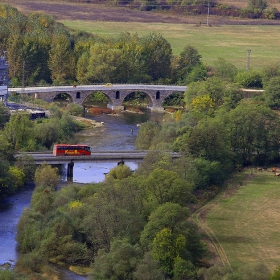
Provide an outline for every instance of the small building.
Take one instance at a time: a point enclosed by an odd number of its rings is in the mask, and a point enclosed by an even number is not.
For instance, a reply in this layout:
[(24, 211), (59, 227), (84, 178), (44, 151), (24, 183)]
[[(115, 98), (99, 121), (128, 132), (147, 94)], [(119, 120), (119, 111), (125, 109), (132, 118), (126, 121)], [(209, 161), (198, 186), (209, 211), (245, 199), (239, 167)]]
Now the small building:
[(7, 101), (8, 91), (8, 79), (9, 67), (8, 63), (6, 59), (6, 52), (2, 52), (2, 54), (0, 50), (0, 102), (5, 102)]

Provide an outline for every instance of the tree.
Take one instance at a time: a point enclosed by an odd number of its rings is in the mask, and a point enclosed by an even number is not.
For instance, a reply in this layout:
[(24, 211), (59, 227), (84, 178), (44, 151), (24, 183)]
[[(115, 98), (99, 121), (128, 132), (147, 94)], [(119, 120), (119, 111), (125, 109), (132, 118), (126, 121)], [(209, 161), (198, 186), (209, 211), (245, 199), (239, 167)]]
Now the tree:
[(176, 70), (175, 70), (177, 78), (178, 81), (182, 81), (186, 80), (188, 76), (196, 66), (200, 66), (201, 64), (201, 55), (199, 55), (197, 50), (194, 47), (187, 45), (184, 49), (180, 54), (177, 60)]
[(133, 279), (133, 274), (136, 268), (140, 258), (142, 257), (142, 252), (138, 246), (132, 246), (127, 240), (115, 239), (112, 243), (110, 252), (106, 252), (105, 250), (100, 250), (96, 258), (93, 266), (93, 270), (92, 279), (98, 279), (102, 280), (111, 279), (111, 280), (118, 279)]
[(161, 168), (157, 168), (151, 172), (147, 179), (143, 182), (143, 186), (144, 186), (147, 194), (146, 195), (148, 199), (149, 203), (152, 203), (156, 205), (156, 207), (165, 203), (168, 202), (176, 203), (184, 207), (189, 201), (192, 196), (191, 195), (192, 186), (185, 181), (182, 180), (176, 172), (162, 169)]
[(153, 241), (157, 234), (165, 228), (170, 228), (174, 234), (186, 234), (187, 228), (186, 221), (189, 216), (189, 212), (188, 208), (179, 206), (181, 205), (168, 202), (158, 207), (155, 211), (153, 211), (149, 217), (149, 220), (141, 234), (140, 241), (143, 247), (147, 249), (151, 249)]
[(191, 108), (194, 114), (195, 113), (197, 115), (206, 114), (210, 116), (214, 113), (215, 104), (213, 100), (210, 96), (209, 94), (206, 94), (202, 96), (198, 96), (193, 99), (190, 105)]
[(187, 85), (193, 82), (200, 81), (202, 81), (206, 79), (207, 77), (207, 69), (204, 65), (200, 64), (199, 64), (195, 66), (194, 66), (190, 73), (186, 76), (183, 82), (183, 83)]
[(172, 51), (170, 43), (160, 35), (153, 33), (146, 36), (141, 39), (140, 42), (142, 49), (141, 57), (145, 62), (143, 66), (146, 70), (145, 72), (151, 77), (153, 81), (163, 80), (168, 78), (170, 74), (171, 68), (171, 57)]
[(57, 82), (61, 84), (61, 83), (65, 83), (66, 79), (71, 77), (71, 73), (73, 65), (73, 60), (74, 56), (72, 54), (70, 38), (66, 32), (59, 30), (52, 34), (51, 47), (49, 54), (48, 66), (51, 71), (51, 76), (52, 80)]
[(116, 74), (116, 76), (119, 82), (134, 83), (134, 82), (145, 81), (147, 74), (144, 70), (145, 70), (145, 62), (141, 56), (143, 47), (141, 45), (140, 39), (137, 33), (135, 34), (131, 34), (128, 32), (123, 32), (118, 36), (114, 42), (114, 47), (122, 51), (122, 61)]
[(176, 258), (174, 263), (173, 274), (174, 276), (174, 280), (179, 280), (184, 279), (193, 280), (197, 279), (197, 272), (195, 267), (190, 261), (181, 259), (182, 258)]
[(229, 82), (233, 82), (236, 75), (238, 71), (236, 67), (231, 63), (222, 58), (218, 58), (214, 63), (215, 70), (215, 76), (220, 77), (221, 79), (229, 81)]
[(238, 72), (235, 77), (235, 82), (241, 86), (241, 87), (248, 88), (261, 88), (263, 87), (261, 74), (259, 72), (252, 70), (248, 71), (250, 72), (240, 71)]
[(12, 183), (14, 186), (15, 190), (20, 189), (18, 188), (23, 187), (25, 180), (26, 177), (23, 171), (20, 169), (14, 166), (11, 166), (9, 170), (11, 181), (12, 179)]
[(135, 145), (138, 149), (148, 149), (150, 148), (153, 137), (157, 135), (159, 133), (160, 129), (160, 125), (156, 122), (149, 121), (143, 124), (142, 124), (136, 138)]
[(36, 139), (40, 144), (48, 149), (50, 149), (53, 144), (54, 143), (58, 141), (59, 137), (59, 132), (60, 134), (59, 128), (59, 124), (53, 121), (50, 121), (44, 122), (37, 124), (35, 128), (34, 129), (34, 135)]
[(17, 150), (22, 149), (27, 146), (28, 146), (28, 142), (31, 136), (31, 133), (33, 125), (29, 118), (29, 115), (25, 113), (14, 113), (10, 118), (10, 120), (6, 125), (3, 131), (3, 139), (10, 145), (13, 150)]
[[(92, 83), (100, 83), (119, 82), (118, 78), (120, 77), (121, 67), (123, 62), (123, 52), (116, 48), (111, 47), (107, 44), (101, 43), (100, 44), (96, 43), (97, 44), (92, 44), (89, 53), (89, 58), (87, 55), (83, 55), (79, 61), (79, 68), (81, 69), (81, 73), (85, 72), (85, 78), (82, 78)], [(88, 65), (85, 65), (85, 63), (88, 59)]]
[(265, 88), (265, 101), (268, 106), (273, 109), (278, 109), (280, 106), (280, 76), (274, 76), (276, 77), (272, 77)]
[(0, 198), (4, 198), (8, 195), (14, 193), (15, 189), (11, 181), (10, 174), (9, 170), (10, 168), (9, 162), (0, 158)]
[(34, 180), (36, 185), (39, 186), (49, 187), (53, 190), (55, 190), (58, 184), (59, 175), (58, 173), (58, 169), (56, 168), (52, 168), (51, 165), (43, 164), (37, 168), (35, 174), (35, 180)]
[(280, 64), (279, 62), (275, 62), (271, 64), (270, 65), (263, 68), (262, 79), (263, 85), (265, 89), (266, 87), (270, 81), (271, 78), (275, 77), (280, 76)]
[(223, 104), (224, 100), (223, 100), (226, 90), (226, 82), (221, 79), (217, 77), (211, 77), (204, 81), (195, 82), (190, 84), (187, 89), (185, 93), (185, 97), (186, 107), (194, 110), (195, 113), (199, 113), (198, 116), (213, 115), (214, 111)]
[(231, 148), (235, 154), (236, 160), (243, 165), (253, 164), (268, 164), (268, 162), (279, 157), (279, 138), (278, 134), (279, 128), (279, 118), (278, 114), (269, 108), (251, 101), (245, 101), (240, 103), (237, 107), (229, 112), (230, 113), (224, 115), (224, 122), (229, 136)]
[(147, 252), (144, 256), (144, 258), (139, 262), (135, 271), (133, 275), (136, 280), (164, 280), (164, 275), (159, 265), (159, 261), (156, 260), (152, 258), (151, 252)]
[(32, 181), (34, 180), (34, 176), (36, 169), (36, 164), (35, 164), (33, 156), (32, 156), (25, 154), (21, 154), (20, 156), (16, 158), (16, 161), (15, 166), (22, 170), (25, 175), (25, 182)]
[(180, 234), (175, 235), (170, 228), (164, 228), (157, 233), (153, 241), (152, 256), (153, 254), (154, 259), (159, 260), (162, 268), (165, 273), (169, 276), (173, 276), (173, 272), (175, 260), (180, 258), (180, 252), (183, 251), (186, 245), (186, 237)]
[(110, 170), (106, 177), (107, 182), (108, 181), (113, 180), (121, 180), (130, 176), (131, 176), (132, 172), (132, 170), (127, 165), (123, 164), (120, 164), (114, 168)]
[(4, 105), (4, 104), (0, 102), (0, 129), (2, 129), (4, 127), (5, 123), (9, 121), (10, 113), (7, 107), (5, 106)]
[(193, 127), (190, 131), (187, 139), (186, 140), (185, 145), (187, 145), (190, 154), (196, 158), (201, 157), (211, 161), (217, 160), (225, 163), (225, 159), (229, 159), (231, 158), (229, 150), (229, 143), (227, 135), (225, 130), (219, 119), (220, 118), (213, 119), (209, 119), (204, 120), (200, 121), (197, 126)]

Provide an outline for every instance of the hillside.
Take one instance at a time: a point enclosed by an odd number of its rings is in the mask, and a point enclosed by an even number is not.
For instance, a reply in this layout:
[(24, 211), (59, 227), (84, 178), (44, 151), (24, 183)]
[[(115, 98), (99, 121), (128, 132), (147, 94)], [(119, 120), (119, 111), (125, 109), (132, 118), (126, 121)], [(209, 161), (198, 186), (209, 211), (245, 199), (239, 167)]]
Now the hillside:
[[(115, 7), (91, 3), (83, 3), (83, 1), (53, 1), (31, 0), (24, 1), (20, 0), (0, 0), (0, 4), (10, 4), (26, 15), (31, 12), (42, 12), (51, 15), (59, 20), (73, 20), (96, 21), (119, 22), (150, 22), (173, 23), (189, 23), (191, 24), (200, 22), (205, 22), (205, 15), (199, 15), (195, 16), (178, 14), (173, 12), (153, 11), (146, 12), (122, 7)], [(212, 25), (227, 24), (279, 24), (279, 21), (275, 20), (253, 19), (243, 19), (234, 17), (224, 17), (212, 16), (210, 11)], [(228, 1), (220, 0), (217, 2), (240, 8), (245, 7), (247, 2), (242, 0), (238, 0)], [(276, 7), (280, 12), (280, 3), (277, 3), (276, 0), (266, 1), (272, 7)]]

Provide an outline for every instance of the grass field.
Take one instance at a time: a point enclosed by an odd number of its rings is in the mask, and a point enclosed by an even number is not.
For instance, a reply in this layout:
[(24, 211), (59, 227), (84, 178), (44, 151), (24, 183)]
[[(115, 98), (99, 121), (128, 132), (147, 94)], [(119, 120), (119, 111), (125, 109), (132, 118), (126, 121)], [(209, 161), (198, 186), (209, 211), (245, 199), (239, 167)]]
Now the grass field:
[[(251, 50), (250, 61), (250, 69), (260, 69), (275, 62), (280, 62), (280, 38), (279, 33), (280, 29), (280, 25), (279, 21), (255, 20), (225, 17), (215, 17), (210, 15), (209, 20), (209, 26), (206, 25), (207, 19), (206, 15), (196, 16), (192, 16), (173, 13), (147, 12), (119, 7), (81, 3), (78, 1), (62, 1), (54, 0), (50, 1), (44, 0), (0, 0), (0, 3), (9, 3), (27, 15), (32, 12), (40, 12), (53, 16), (58, 20), (70, 28), (82, 30), (96, 34), (113, 36), (125, 31), (132, 33), (137, 33), (141, 36), (154, 32), (162, 34), (170, 43), (174, 54), (178, 55), (186, 45), (194, 46), (202, 56), (202, 59), (205, 64), (212, 65), (217, 58), (224, 58), (235, 65), (240, 69), (246, 69), (247, 65), (247, 50)], [(238, 7), (244, 7), (245, 0), (234, 0), (230, 2), (225, 0), (219, 0), (218, 3), (226, 3), (234, 5)], [(269, 0), (267, 3), (280, 9), (280, 5), (278, 0)]]
[(73, 29), (86, 31), (95, 34), (107, 36), (115, 36), (123, 32), (127, 31), (133, 34), (136, 33), (140, 36), (146, 35), (152, 32), (159, 33), (170, 42), (174, 54), (178, 55), (186, 45), (190, 45), (196, 48), (201, 55), (204, 63), (210, 65), (218, 58), (223, 58), (232, 63), (240, 69), (246, 69), (247, 65), (247, 50), (251, 50), (250, 61), (250, 69), (260, 69), (275, 62), (280, 62), (280, 35), (280, 26), (256, 25), (229, 25), (213, 26), (189, 24), (126, 22), (76, 21), (64, 20), (60, 21), (68, 27)]
[[(280, 264), (280, 178), (273, 176), (271, 171), (266, 171), (260, 172), (247, 170), (246, 175), (248, 180), (237, 189), (231, 186), (223, 195), (216, 199), (215, 203), (211, 203), (210, 210), (207, 211), (206, 220), (202, 221), (211, 231), (218, 245), (222, 248), (229, 263), (233, 269), (240, 266), (253, 264), (264, 263), (271, 272)], [(240, 182), (245, 180), (240, 179)]]

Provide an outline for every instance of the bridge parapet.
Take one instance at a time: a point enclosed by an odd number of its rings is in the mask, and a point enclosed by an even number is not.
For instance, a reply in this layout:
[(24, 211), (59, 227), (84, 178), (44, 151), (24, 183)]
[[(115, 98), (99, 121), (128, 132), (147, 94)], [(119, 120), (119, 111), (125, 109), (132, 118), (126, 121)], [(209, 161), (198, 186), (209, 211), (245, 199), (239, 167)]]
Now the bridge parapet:
[(107, 107), (116, 110), (123, 110), (123, 106), (122, 104), (125, 98), (130, 94), (136, 92), (142, 92), (146, 93), (149, 99), (149, 103), (148, 108), (152, 110), (162, 111), (163, 109), (162, 105), (165, 98), (176, 92), (185, 92), (187, 88), (186, 86), (179, 86), (157, 85), (113, 85), (109, 86), (95, 85), (88, 86), (88, 85), (72, 87), (70, 86), (37, 87), (23, 88), (9, 88), (8, 91), (9, 93), (14, 92), (21, 94), (34, 94), (34, 97), (37, 98), (42, 99), (48, 102), (52, 102), (57, 95), (63, 93), (69, 95), (71, 102), (76, 103), (82, 105), (85, 100), (91, 93), (96, 92), (102, 92), (108, 97), (109, 101)]

